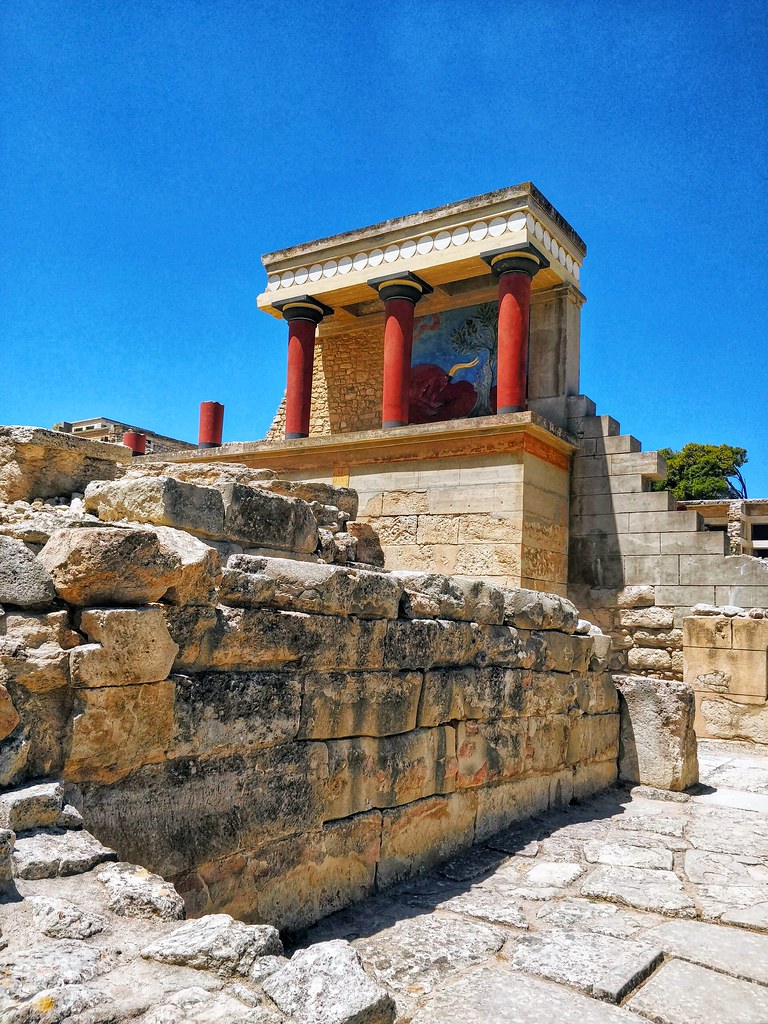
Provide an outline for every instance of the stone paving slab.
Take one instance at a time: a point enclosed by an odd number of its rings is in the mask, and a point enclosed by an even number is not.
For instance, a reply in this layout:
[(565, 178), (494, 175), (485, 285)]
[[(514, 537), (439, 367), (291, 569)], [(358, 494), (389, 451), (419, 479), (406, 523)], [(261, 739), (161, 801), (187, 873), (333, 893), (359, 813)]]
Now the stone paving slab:
[(674, 959), (665, 963), (657, 973), (634, 995), (628, 1000), (627, 1007), (659, 1024), (765, 1024), (768, 1020), (768, 989), (760, 985), (734, 978), (682, 960)]
[(647, 1024), (647, 1019), (627, 1009), (610, 1005), (551, 982), (525, 976), (502, 964), (493, 964), (471, 971), (456, 981), (443, 987), (421, 1006), (410, 1024), (444, 1024), (448, 1021), (477, 1021), (483, 1024), (586, 1024)]
[(671, 871), (639, 868), (616, 868), (598, 865), (581, 886), (582, 895), (620, 903), (639, 909), (687, 917), (695, 917), (696, 910), (694, 902), (675, 873)]
[(739, 928), (726, 928), (706, 923), (690, 921), (668, 921), (644, 933), (644, 939), (658, 945), (667, 954), (718, 970), (742, 979), (758, 982), (768, 986), (768, 936), (751, 933)]

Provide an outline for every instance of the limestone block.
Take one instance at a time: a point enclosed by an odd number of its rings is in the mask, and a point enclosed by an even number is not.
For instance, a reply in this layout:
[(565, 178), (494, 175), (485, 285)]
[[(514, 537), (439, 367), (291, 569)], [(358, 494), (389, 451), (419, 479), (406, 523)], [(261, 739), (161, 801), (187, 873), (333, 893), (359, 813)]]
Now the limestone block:
[(20, 540), (0, 535), (0, 604), (4, 605), (8, 604), (24, 608), (43, 608), (51, 604), (56, 596), (52, 580), (46, 568)]
[[(390, 669), (425, 669), (442, 666), (472, 664), (484, 637), (472, 623), (442, 620), (414, 619), (410, 620), (391, 620), (382, 624), (386, 629), (383, 652), (384, 660), (383, 667)], [(484, 627), (490, 629), (503, 627)]]
[(173, 730), (174, 684), (168, 681), (128, 686), (110, 686), (78, 689), (62, 774), (67, 780), (112, 783), (142, 766), (164, 760), (170, 748)]
[(226, 462), (147, 462), (143, 460), (138, 464), (130, 464), (125, 475), (130, 477), (167, 476), (203, 487), (219, 487), (227, 483), (235, 482), (250, 486), (259, 485), (263, 482), (275, 479), (277, 475), (273, 470), (253, 468), (238, 463)]
[(372, 520), (371, 524), (377, 533), (381, 542), (384, 546), (391, 545), (417, 544), (417, 515), (399, 515), (397, 516), (383, 516)]
[[(227, 566), (222, 569), (218, 592), (219, 603), (230, 606), (248, 608), (275, 604), (275, 581), (264, 574), (256, 571), (245, 571)], [(244, 558), (251, 558), (255, 561), (262, 561), (252, 556), (240, 556)]]
[(697, 736), (704, 737), (739, 740), (768, 745), (768, 705), (762, 703), (758, 705), (746, 703), (742, 700), (726, 699), (713, 693), (697, 692), (696, 697), (697, 710), (696, 723)]
[(15, 890), (15, 885), (13, 879), (13, 861), (12, 856), (16, 837), (13, 831), (6, 829), (0, 829), (0, 895), (13, 895)]
[(37, 829), (17, 837), (13, 855), (14, 872), (16, 877), (33, 880), (78, 874), (89, 871), (96, 865), (116, 858), (115, 852), (102, 844), (86, 831), (67, 831), (54, 829)]
[(605, 712), (613, 712), (619, 710), (618, 693), (610, 673), (605, 672), (600, 674), (590, 674), (574, 681), (576, 701), (580, 709), (586, 714), (601, 714)]
[(533, 669), (543, 669), (546, 658), (546, 634), (542, 632), (533, 632), (506, 625), (478, 627), (479, 638), (478, 642), (479, 652), (477, 656), (478, 663), (493, 666), (503, 666)]
[[(215, 609), (197, 608), (168, 609), (168, 628), (180, 648), (175, 668), (183, 673), (217, 669), (244, 671), (259, 669), (282, 669), (301, 664), (303, 668), (330, 671), (382, 669), (387, 626), (397, 623), (282, 611), (268, 608), (255, 609), (220, 607)], [(391, 664), (397, 660), (393, 655), (386, 667), (409, 668), (408, 664)]]
[(522, 522), (521, 513), (509, 512), (495, 514), (491, 512), (479, 514), (463, 512), (466, 514), (429, 518), (448, 519), (459, 523), (458, 543), (496, 542), (508, 544), (516, 544), (521, 541), (522, 533)]
[(768, 658), (765, 650), (744, 650), (712, 648), (684, 647), (684, 680), (695, 690), (710, 691), (738, 695), (744, 702), (763, 703), (768, 697)]
[(402, 606), (405, 616), (409, 618), (449, 619), (484, 623), (499, 624), (504, 620), (504, 596), (500, 589), (478, 580), (465, 581), (437, 574), (399, 571), (391, 574), (404, 588)]
[(593, 656), (595, 644), (593, 637), (573, 635), (550, 630), (543, 633), (545, 659), (542, 668), (557, 672), (568, 672), (573, 671), (581, 673), (586, 671)]
[(768, 619), (735, 617), (731, 619), (733, 634), (733, 649), (765, 652), (768, 648)]
[(567, 743), (566, 762), (570, 765), (595, 761), (617, 760), (619, 752), (619, 737), (620, 723), (618, 714), (581, 715), (570, 720)]
[(176, 675), (171, 678), (176, 690), (172, 695), (174, 726), (171, 748), (177, 757), (204, 757), (230, 755), (252, 748), (267, 747), (294, 740), (298, 734), (302, 699), (301, 681), (294, 673), (262, 672), (204, 672), (190, 676)]
[(456, 552), (456, 557), (452, 571), (456, 574), (477, 577), (519, 576), (521, 572), (521, 553), (519, 544), (498, 544), (479, 542), (480, 543), (461, 545)]
[[(475, 787), (519, 777), (525, 773), (525, 746), (526, 726), (524, 720), (506, 719), (487, 722), (468, 720), (457, 724), (456, 736), (458, 767), (456, 782), (459, 788)], [(564, 749), (564, 740), (560, 747)]]
[(339, 566), (271, 558), (258, 559), (247, 555), (230, 557), (229, 568), (246, 571), (255, 568), (260, 574), (274, 581), (274, 597), (269, 603), (288, 610), (345, 616), (352, 615), (364, 618), (397, 618), (400, 599), (403, 592), (402, 585), (395, 574), (386, 574)]
[(104, 885), (107, 892), (109, 909), (120, 917), (157, 918), (166, 921), (178, 920), (184, 918), (184, 903), (172, 885), (157, 875), (135, 865), (126, 863), (113, 863), (102, 869), (97, 875), (98, 881)]
[(18, 832), (55, 825), (63, 808), (64, 800), (62, 788), (58, 783), (43, 783), (20, 787), (14, 790), (0, 794), (0, 828)]
[(101, 479), (116, 479), (130, 461), (131, 451), (121, 446), (97, 442), (62, 433), (26, 426), (0, 426), (0, 500), (8, 502), (66, 495), (76, 492), (82, 492), (90, 481)]
[(690, 686), (684, 683), (634, 676), (615, 676), (614, 680), (621, 695), (621, 728), (619, 762), (619, 776), (625, 781), (647, 785), (666, 790), (679, 791), (687, 789), (698, 781), (698, 765), (696, 739), (694, 731), (694, 696)]
[(325, 811), (325, 821), (341, 818), (375, 808), (381, 809), (405, 804), (438, 793), (452, 792), (455, 788), (456, 764), (456, 737), (454, 729), (444, 726), (433, 729), (420, 729), (407, 734), (381, 738), (362, 738), (328, 741), (328, 796)]
[(120, 480), (92, 482), (85, 490), (84, 503), (86, 511), (93, 513), (106, 522), (136, 522), (176, 528), (200, 536), (222, 539), (224, 510), (221, 493), (216, 489), (182, 482), (170, 476), (157, 476), (139, 477), (132, 474)]
[(160, 525), (154, 530), (161, 553), (170, 557), (176, 563), (173, 584), (163, 596), (164, 600), (174, 604), (183, 605), (205, 604), (215, 601), (215, 592), (221, 578), (221, 559), (218, 551), (185, 532)]
[(207, 902), (195, 912), (218, 908), (246, 920), (274, 922), (279, 928), (301, 929), (374, 892), (381, 840), (381, 812), (374, 811), (328, 824), (319, 829), (263, 845), (245, 855), (237, 853), (201, 867), (197, 874)]
[(422, 544), (450, 544), (455, 545), (459, 543), (459, 533), (462, 517), (449, 515), (423, 515), (418, 516), (417, 533), (417, 543)]
[(619, 624), (628, 628), (646, 628), (659, 629), (672, 628), (674, 624), (674, 610), (671, 608), (650, 607), (646, 608), (639, 608), (623, 609), (619, 611)]
[[(567, 714), (577, 709), (577, 683), (586, 688), (581, 694), (585, 700), (589, 685), (585, 679), (576, 680), (571, 673), (524, 670), (517, 673), (520, 677), (520, 690), (512, 695), (521, 717)], [(592, 679), (591, 674), (587, 679)]]
[(557, 630), (566, 633), (575, 633), (579, 620), (578, 610), (569, 600), (555, 595), (522, 589), (509, 589), (504, 591), (505, 609), (505, 622), (525, 629), (546, 630)]
[(662, 672), (669, 672), (672, 668), (672, 658), (670, 653), (666, 650), (654, 648), (633, 648), (628, 651), (627, 660), (629, 669)]
[(481, 668), (477, 667), (435, 669), (425, 673), (419, 709), (419, 726), (430, 727), (462, 719), (474, 719), (489, 720), (501, 717), (514, 717), (520, 712), (522, 703), (523, 672), (502, 667)]
[(415, 728), (423, 677), (420, 672), (345, 672), (310, 673), (304, 675), (299, 738), (316, 739), (329, 739), (362, 736), (383, 736), (409, 732)]
[(351, 534), (357, 542), (357, 561), (365, 564), (369, 564), (378, 567), (383, 567), (385, 563), (384, 555), (379, 538), (375, 530), (370, 524), (356, 521), (347, 522), (347, 532)]
[(250, 547), (267, 547), (281, 550), (313, 553), (318, 546), (318, 527), (309, 505), (304, 501), (274, 493), (261, 487), (249, 487), (235, 483), (227, 483), (220, 488), (224, 504), (224, 539)]
[(46, 614), (9, 613), (0, 619), (0, 680), (17, 684), (35, 693), (42, 693), (64, 687), (69, 683), (69, 650), (82, 642), (80, 635), (70, 629), (68, 612), (63, 611)]
[(314, 502), (335, 507), (345, 513), (349, 519), (354, 520), (358, 513), (358, 496), (357, 491), (346, 487), (341, 487), (319, 482), (272, 479), (258, 482), (258, 486), (287, 497), (300, 499), (306, 502)]
[(402, 807), (384, 811), (382, 817), (381, 854), (376, 873), (378, 888), (386, 888), (414, 875), (428, 867), (446, 860), (460, 851), (468, 848), (473, 844), (477, 796), (472, 790), (441, 796), (433, 796)]
[(669, 630), (637, 630), (633, 632), (632, 637), (634, 644), (640, 647), (649, 648), (655, 647), (662, 648), (671, 652), (682, 650), (683, 642), (683, 631), (679, 628)]
[(0, 741), (9, 736), (20, 722), (20, 718), (6, 687), (0, 683)]
[(358, 953), (345, 940), (333, 940), (313, 945), (295, 953), (288, 965), (263, 980), (262, 987), (284, 1013), (314, 1024), (392, 1024), (395, 1019), (395, 1004), (387, 991), (371, 979), (364, 971)]
[(51, 574), (58, 596), (74, 605), (148, 604), (158, 600), (178, 579), (178, 560), (162, 549), (155, 534), (149, 529), (107, 527), (100, 529), (75, 528), (54, 533), (38, 557)]
[(92, 609), (84, 611), (80, 618), (80, 628), (92, 642), (74, 650), (71, 655), (71, 676), (74, 686), (121, 686), (160, 681), (167, 677), (179, 649), (170, 636), (162, 607), (121, 609)]
[(0, 786), (5, 786), (13, 784), (19, 781), (24, 777), (31, 750), (31, 743), (28, 737), (23, 731), (17, 730), (7, 739), (0, 743)]
[(232, 919), (228, 914), (212, 914), (198, 920), (189, 921), (143, 949), (141, 957), (169, 964), (217, 972), (221, 977), (249, 976), (260, 957), (267, 955), (282, 955), (283, 948), (277, 929), (269, 925), (247, 925)]
[(477, 806), (475, 841), (478, 842), (496, 834), (515, 822), (528, 818), (547, 809), (550, 801), (550, 776), (536, 776), (528, 778), (502, 783), (496, 786), (480, 787), (476, 790)]

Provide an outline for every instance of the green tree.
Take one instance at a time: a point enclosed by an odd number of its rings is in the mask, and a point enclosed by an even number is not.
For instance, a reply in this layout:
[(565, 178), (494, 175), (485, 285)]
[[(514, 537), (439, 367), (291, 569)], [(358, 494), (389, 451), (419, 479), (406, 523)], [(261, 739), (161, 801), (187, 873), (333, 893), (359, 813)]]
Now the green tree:
[(664, 448), (659, 453), (666, 459), (668, 472), (667, 480), (653, 484), (653, 490), (670, 490), (678, 500), (734, 499), (747, 497), (746, 484), (739, 470), (748, 460), (746, 449), (725, 445), (715, 445), (688, 443), (679, 451)]

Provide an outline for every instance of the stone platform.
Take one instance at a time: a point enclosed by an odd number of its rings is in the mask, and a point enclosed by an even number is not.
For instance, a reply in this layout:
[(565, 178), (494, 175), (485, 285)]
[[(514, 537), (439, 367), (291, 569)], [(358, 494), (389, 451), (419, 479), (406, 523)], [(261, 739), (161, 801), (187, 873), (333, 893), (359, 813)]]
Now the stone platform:
[(766, 1024), (768, 1009), (768, 752), (746, 744), (706, 741), (700, 744), (701, 783), (694, 795), (616, 789), (570, 810), (533, 818), (481, 844), (432, 873), (324, 920), (305, 935), (308, 942), (342, 938), (352, 941), (369, 973), (395, 997), (399, 1021), (426, 1024), (467, 1018), (492, 1024), (592, 1024), (652, 1021), (671, 1024)]

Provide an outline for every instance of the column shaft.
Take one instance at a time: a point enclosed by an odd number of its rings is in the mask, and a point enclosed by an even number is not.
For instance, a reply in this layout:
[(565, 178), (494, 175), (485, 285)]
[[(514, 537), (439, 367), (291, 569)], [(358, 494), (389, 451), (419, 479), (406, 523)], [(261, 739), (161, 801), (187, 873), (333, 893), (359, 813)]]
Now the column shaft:
[(288, 361), (287, 378), (285, 434), (286, 439), (307, 437), (309, 433), (316, 324), (309, 320), (296, 318), (289, 321)]
[(224, 407), (220, 402), (206, 401), (200, 404), (198, 447), (204, 448), (219, 447), (222, 442)]
[(405, 298), (393, 297), (385, 301), (385, 328), (384, 333), (382, 426), (386, 428), (406, 425), (409, 420), (409, 396), (414, 317), (414, 301)]
[(532, 279), (530, 273), (510, 272), (502, 274), (499, 279), (497, 391), (497, 413), (508, 413), (525, 410), (527, 398), (527, 375), (530, 299)]

